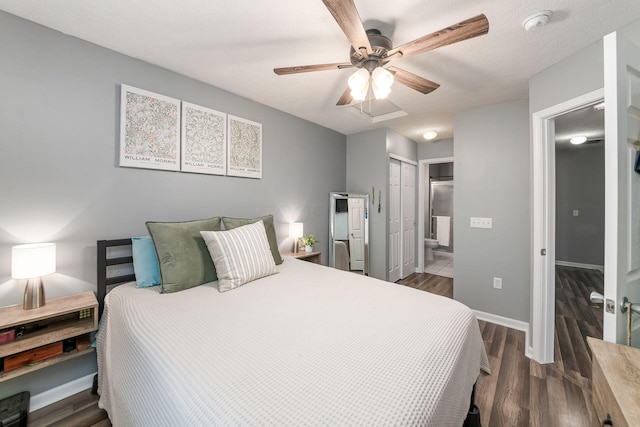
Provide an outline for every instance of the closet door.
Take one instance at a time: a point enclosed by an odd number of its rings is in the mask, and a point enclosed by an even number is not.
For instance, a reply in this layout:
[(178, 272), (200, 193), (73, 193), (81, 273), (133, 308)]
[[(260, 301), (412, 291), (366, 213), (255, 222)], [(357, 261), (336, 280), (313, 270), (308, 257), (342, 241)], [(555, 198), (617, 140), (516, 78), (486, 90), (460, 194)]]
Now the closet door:
[(397, 160), (391, 159), (389, 165), (389, 188), (388, 231), (388, 280), (394, 282), (401, 279), (401, 228), (402, 224), (401, 209), (401, 163)]
[(401, 182), (402, 194), (401, 193), (402, 212), (402, 279), (415, 272), (415, 233), (415, 193), (416, 191), (415, 186), (416, 166), (402, 161), (401, 166)]

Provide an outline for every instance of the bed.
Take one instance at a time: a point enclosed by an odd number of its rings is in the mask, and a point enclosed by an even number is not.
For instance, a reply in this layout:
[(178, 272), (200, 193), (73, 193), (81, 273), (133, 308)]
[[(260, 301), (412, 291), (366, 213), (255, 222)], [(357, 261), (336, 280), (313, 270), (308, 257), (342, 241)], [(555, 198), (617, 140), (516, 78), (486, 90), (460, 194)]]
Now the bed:
[(132, 262), (129, 256), (108, 257), (108, 248), (130, 244), (130, 239), (98, 242), (98, 295), (103, 312), (97, 341), (100, 407), (106, 409), (114, 426), (287, 425), (354, 425), (358, 426), (385, 425), (461, 426), (466, 418), (473, 387), (490, 369), (475, 316), (469, 308), (452, 300), (407, 287), (286, 257), (275, 274), (255, 280), (229, 292), (219, 292), (215, 281), (172, 294), (161, 294), (158, 287), (136, 288), (133, 274), (110, 274), (118, 265)]

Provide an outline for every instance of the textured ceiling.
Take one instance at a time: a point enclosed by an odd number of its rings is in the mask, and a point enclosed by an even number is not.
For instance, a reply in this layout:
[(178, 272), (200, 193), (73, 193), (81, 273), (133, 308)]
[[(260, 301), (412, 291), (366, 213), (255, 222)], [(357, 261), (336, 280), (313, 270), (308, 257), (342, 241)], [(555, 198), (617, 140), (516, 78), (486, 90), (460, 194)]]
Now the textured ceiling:
[[(395, 83), (388, 99), (410, 114), (404, 117), (373, 124), (335, 105), (346, 86), (346, 81), (352, 70), (341, 70), (278, 76), (271, 69), (279, 67), (348, 61), (349, 43), (321, 0), (241, 0), (231, 1), (185, 0), (179, 2), (170, 0), (55, 0), (0, 0), (0, 9), (71, 35), (196, 79), (346, 134), (354, 133), (378, 127), (388, 127), (419, 142), (423, 131), (437, 129), (440, 138), (452, 137), (453, 113), (473, 107), (527, 97), (529, 77), (640, 17), (640, 1), (636, 0), (421, 0), (354, 0), (366, 28), (379, 28), (396, 46), (484, 12), (490, 23), (489, 34), (405, 59), (393, 64), (440, 84), (440, 88), (427, 96)], [(549, 24), (540, 31), (526, 33), (520, 22), (531, 13), (545, 9), (554, 11)]]

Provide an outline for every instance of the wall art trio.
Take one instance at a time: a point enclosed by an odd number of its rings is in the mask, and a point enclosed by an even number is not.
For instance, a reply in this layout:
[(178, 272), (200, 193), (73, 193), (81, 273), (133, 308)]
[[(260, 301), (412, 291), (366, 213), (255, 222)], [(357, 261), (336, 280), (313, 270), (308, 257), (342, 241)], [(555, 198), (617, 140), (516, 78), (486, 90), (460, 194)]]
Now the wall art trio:
[(121, 88), (120, 143), (120, 166), (153, 169), (254, 178), (262, 179), (262, 124), (200, 106), (123, 84)]

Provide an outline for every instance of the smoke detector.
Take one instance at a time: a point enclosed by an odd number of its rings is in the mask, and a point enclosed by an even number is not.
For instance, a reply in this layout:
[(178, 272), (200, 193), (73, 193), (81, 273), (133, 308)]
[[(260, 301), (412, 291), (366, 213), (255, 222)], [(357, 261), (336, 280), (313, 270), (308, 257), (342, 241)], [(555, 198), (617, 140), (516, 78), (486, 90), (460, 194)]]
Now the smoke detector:
[(552, 11), (544, 10), (545, 11), (540, 11), (533, 14), (529, 16), (522, 21), (522, 24), (526, 31), (533, 31), (545, 26), (549, 20), (552, 15)]

